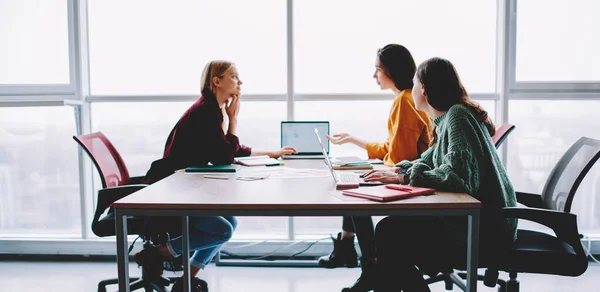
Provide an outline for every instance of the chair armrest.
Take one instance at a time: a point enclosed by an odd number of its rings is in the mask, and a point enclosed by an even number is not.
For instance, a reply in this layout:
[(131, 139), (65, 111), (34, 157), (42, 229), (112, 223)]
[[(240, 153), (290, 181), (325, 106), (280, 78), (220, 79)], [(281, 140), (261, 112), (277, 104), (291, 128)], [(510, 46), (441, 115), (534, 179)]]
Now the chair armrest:
[(143, 184), (144, 181), (146, 177), (144, 176), (137, 176), (133, 177), (130, 177), (130, 185), (139, 184)]
[(528, 193), (522, 192), (515, 192), (516, 194), (517, 202), (518, 202), (529, 207), (538, 208), (542, 208), (542, 200), (541, 195), (537, 194)]
[(577, 217), (575, 214), (551, 210), (534, 208), (507, 207), (502, 209), (505, 217), (522, 219), (532, 221), (541, 224), (550, 228), (554, 231), (557, 237), (571, 245), (575, 250), (579, 252), (581, 245), (577, 224)]

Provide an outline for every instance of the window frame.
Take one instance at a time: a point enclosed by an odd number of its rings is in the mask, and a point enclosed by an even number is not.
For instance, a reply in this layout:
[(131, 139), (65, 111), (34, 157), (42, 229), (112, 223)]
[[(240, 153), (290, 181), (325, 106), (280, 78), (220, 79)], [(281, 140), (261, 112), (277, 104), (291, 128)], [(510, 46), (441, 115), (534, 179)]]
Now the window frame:
[(582, 97), (588, 96), (587, 93), (595, 93), (600, 92), (600, 81), (594, 82), (589, 81), (583, 82), (560, 81), (550, 82), (528, 81), (516, 81), (516, 69), (518, 65), (516, 61), (517, 53), (517, 36), (518, 24), (517, 17), (518, 13), (517, 9), (518, 5), (518, 1), (524, 0), (497, 0), (500, 1), (507, 1), (509, 8), (509, 33), (507, 42), (509, 45), (509, 65), (507, 69), (509, 73), (509, 91), (512, 98), (519, 98), (529, 94), (533, 97), (541, 93), (549, 93), (553, 96), (561, 96), (555, 93), (560, 92), (571, 95), (574, 93)]
[(79, 58), (76, 51), (81, 47), (79, 41), (81, 40), (78, 32), (80, 24), (76, 19), (80, 12), (76, 12), (78, 5), (75, 0), (67, 0), (68, 34), (69, 73), (69, 84), (22, 84), (16, 85), (4, 84), (0, 84), (0, 102), (7, 101), (17, 101), (21, 100), (38, 101), (46, 101), (57, 100), (57, 96), (62, 96), (66, 99), (77, 99), (77, 83), (76, 79), (79, 74), (77, 66)]

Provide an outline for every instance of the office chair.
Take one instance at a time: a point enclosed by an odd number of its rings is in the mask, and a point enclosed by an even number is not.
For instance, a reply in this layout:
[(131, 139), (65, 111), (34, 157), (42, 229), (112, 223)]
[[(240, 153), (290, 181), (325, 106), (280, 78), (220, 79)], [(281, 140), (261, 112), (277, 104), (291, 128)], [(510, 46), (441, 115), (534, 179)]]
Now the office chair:
[[(114, 212), (110, 205), (116, 201), (133, 193), (148, 185), (141, 183), (145, 177), (131, 177), (120, 155), (112, 144), (103, 133), (97, 132), (73, 137), (89, 156), (98, 170), (102, 184), (102, 189), (98, 191), (96, 207), (91, 227), (94, 234), (100, 237), (116, 236)], [(166, 291), (165, 287), (169, 285), (174, 279), (165, 278), (160, 275), (152, 276), (142, 270), (142, 278), (131, 278), (130, 290), (132, 291), (143, 288), (147, 291)], [(146, 218), (134, 217), (129, 217), (127, 221), (128, 234), (135, 234), (144, 239), (144, 248), (148, 248), (152, 239), (158, 235), (146, 230)], [(106, 286), (119, 283), (117, 278), (100, 281), (98, 285), (98, 292), (106, 292)], [(102, 216), (107, 209), (109, 209), (106, 215)]]
[(515, 126), (509, 123), (505, 123), (501, 125), (501, 126), (497, 128), (494, 136), (492, 136), (492, 139), (494, 143), (496, 148), (499, 148), (500, 146), (508, 136), (515, 128)]
[[(521, 229), (517, 229), (517, 239), (512, 248), (509, 257), (499, 263), (495, 263), (487, 269), (485, 276), (478, 276), (478, 280), (483, 280), (486, 286), (491, 287), (498, 285), (498, 292), (519, 292), (518, 273), (528, 273), (547, 274), (578, 277), (588, 269), (588, 259), (581, 242), (577, 224), (577, 216), (570, 212), (573, 199), (581, 182), (600, 157), (600, 140), (582, 137), (569, 148), (554, 167), (547, 180), (541, 194), (533, 194), (516, 192), (518, 202), (526, 207), (516, 207), (504, 208), (504, 215), (508, 218), (516, 218), (536, 222), (554, 230), (555, 236), (540, 232)], [(461, 272), (453, 276), (452, 282), (446, 282), (446, 289), (450, 290), (457, 279), (466, 279), (466, 274)], [(509, 281), (498, 279), (498, 271), (504, 271), (509, 273)], [(465, 291), (464, 285), (458, 284)]]

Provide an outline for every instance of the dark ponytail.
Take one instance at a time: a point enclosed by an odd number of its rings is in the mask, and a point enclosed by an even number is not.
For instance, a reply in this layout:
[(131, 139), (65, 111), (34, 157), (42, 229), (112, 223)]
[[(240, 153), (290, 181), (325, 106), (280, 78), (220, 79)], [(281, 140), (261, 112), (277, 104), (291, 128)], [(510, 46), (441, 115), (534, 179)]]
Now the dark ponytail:
[[(417, 70), (417, 77), (427, 94), (427, 100), (430, 105), (437, 110), (444, 112), (450, 109), (455, 104), (463, 104), (475, 112), (480, 117), (480, 121), (484, 123), (491, 137), (495, 134), (495, 127), (488, 114), (479, 104), (471, 100), (462, 84), (455, 68), (450, 61), (440, 58), (434, 57), (422, 63)], [(431, 137), (433, 137), (430, 146), (436, 143), (437, 139), (434, 126), (431, 130)]]

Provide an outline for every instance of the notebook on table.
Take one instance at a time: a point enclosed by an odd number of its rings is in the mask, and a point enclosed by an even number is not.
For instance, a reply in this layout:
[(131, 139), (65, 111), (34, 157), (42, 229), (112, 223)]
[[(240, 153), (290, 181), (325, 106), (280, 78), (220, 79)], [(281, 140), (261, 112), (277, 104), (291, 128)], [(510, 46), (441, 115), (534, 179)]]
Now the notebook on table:
[[(312, 142), (313, 128), (318, 128), (322, 136), (322, 139), (326, 139), (324, 135), (329, 134), (329, 121), (281, 121), (281, 147), (288, 146), (294, 147), (297, 151), (297, 154), (284, 155), (282, 159), (322, 159), (324, 158), (319, 147)], [(329, 143), (327, 139), (327, 142), (324, 146), (328, 154), (329, 152)]]
[(342, 190), (343, 195), (367, 199), (381, 202), (385, 202), (403, 199), (418, 196), (431, 194), (435, 193), (435, 189), (394, 184), (365, 188), (361, 188), (350, 190)]
[(232, 173), (236, 172), (239, 167), (240, 166), (234, 165), (206, 165), (202, 166), (192, 166), (185, 168), (185, 172), (193, 173), (200, 172), (225, 172)]

